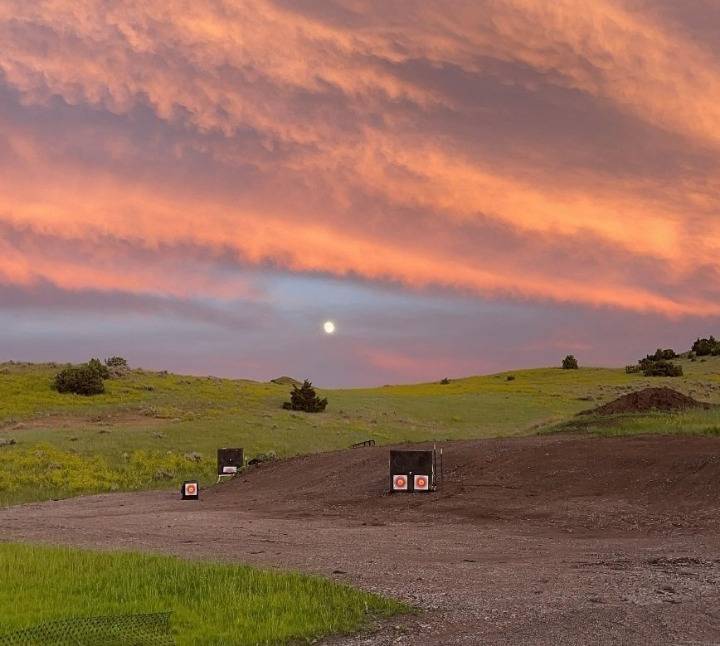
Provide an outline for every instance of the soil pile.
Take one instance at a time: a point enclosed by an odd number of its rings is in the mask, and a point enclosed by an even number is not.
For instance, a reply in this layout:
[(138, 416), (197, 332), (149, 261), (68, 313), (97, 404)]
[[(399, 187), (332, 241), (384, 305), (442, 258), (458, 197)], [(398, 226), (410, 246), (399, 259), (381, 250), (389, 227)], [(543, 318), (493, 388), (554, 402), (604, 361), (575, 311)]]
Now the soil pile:
[(288, 376), (282, 376), (271, 380), (271, 384), (272, 383), (279, 385), (288, 386), (301, 386), (302, 382), (298, 380)]
[[(443, 443), (443, 481), (435, 494), (389, 494), (389, 447), (369, 447), (300, 457), (259, 465), (228, 483), (205, 491), (201, 507), (221, 512), (258, 511), (279, 518), (341, 517), (371, 524), (392, 519), (439, 520), (453, 517), (476, 523), (516, 520), (552, 525), (608, 527), (686, 526), (715, 506), (720, 494), (720, 442), (717, 438), (687, 437), (578, 438), (574, 435)], [(399, 448), (432, 448), (431, 444)]]
[(629, 413), (641, 413), (655, 410), (664, 411), (675, 411), (693, 408), (710, 408), (711, 404), (698, 401), (691, 397), (667, 387), (660, 387), (656, 388), (648, 388), (628, 394), (594, 409), (583, 411), (581, 415), (593, 414), (598, 415), (611, 415)]

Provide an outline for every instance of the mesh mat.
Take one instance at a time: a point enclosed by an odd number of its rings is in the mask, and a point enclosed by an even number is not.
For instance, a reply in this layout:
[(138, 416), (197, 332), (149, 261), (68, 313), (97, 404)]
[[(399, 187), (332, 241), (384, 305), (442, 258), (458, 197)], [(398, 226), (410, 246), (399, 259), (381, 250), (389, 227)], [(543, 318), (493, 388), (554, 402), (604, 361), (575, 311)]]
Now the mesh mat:
[(76, 618), (45, 623), (26, 629), (0, 636), (0, 646), (139, 646), (174, 646), (175, 642), (170, 629), (170, 613), (160, 613)]

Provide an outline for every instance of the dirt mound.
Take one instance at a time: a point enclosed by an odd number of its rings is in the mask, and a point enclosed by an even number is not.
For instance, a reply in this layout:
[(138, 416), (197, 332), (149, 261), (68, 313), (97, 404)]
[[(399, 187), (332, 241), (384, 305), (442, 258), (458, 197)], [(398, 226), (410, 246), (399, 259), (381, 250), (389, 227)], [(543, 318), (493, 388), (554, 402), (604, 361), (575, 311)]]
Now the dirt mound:
[(590, 410), (584, 411), (579, 414), (611, 415), (627, 413), (641, 413), (655, 410), (666, 411), (674, 411), (692, 408), (710, 408), (710, 404), (700, 401), (667, 387), (660, 387), (656, 388), (648, 388), (624, 395), (606, 404)]
[(298, 386), (302, 385), (302, 382), (298, 380), (288, 376), (282, 376), (271, 380), (270, 382), (278, 385), (291, 386)]
[[(650, 436), (623, 438), (582, 438), (575, 436), (558, 436), (443, 443), (443, 481), (438, 491), (427, 495), (389, 494), (389, 447), (372, 447), (312, 455), (260, 465), (228, 483), (205, 492), (203, 507), (220, 511), (261, 511), (276, 518), (319, 517), (351, 518), (370, 525), (396, 519), (430, 520), (451, 517), (472, 523), (503, 522), (520, 519), (548, 526), (612, 527), (620, 530), (632, 527), (681, 527), (705, 514), (720, 496), (720, 442), (717, 438)], [(415, 445), (411, 448), (431, 448), (426, 445)]]

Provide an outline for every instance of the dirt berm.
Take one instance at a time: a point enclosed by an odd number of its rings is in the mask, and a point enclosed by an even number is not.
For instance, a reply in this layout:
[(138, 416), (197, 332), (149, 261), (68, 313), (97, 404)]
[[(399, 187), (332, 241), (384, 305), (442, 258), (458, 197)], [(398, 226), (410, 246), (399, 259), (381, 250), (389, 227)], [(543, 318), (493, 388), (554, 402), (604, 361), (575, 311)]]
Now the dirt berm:
[(378, 523), (385, 519), (447, 518), (451, 516), (469, 522), (533, 520), (552, 526), (571, 525), (574, 530), (608, 528), (656, 528), (685, 526), (696, 522), (696, 512), (707, 520), (705, 510), (720, 498), (720, 443), (716, 438), (688, 437), (641, 437), (618, 439), (559, 436), (555, 438), (534, 438), (456, 442), (443, 444), (443, 482), (438, 492), (428, 495), (389, 494), (388, 447), (371, 447), (305, 456), (262, 465), (224, 485), (208, 490), (204, 495), (205, 509), (266, 511), (277, 517), (301, 517), (334, 516)]
[(581, 412), (580, 415), (609, 415), (650, 412), (654, 410), (665, 411), (678, 411), (693, 408), (701, 408), (708, 409), (713, 406), (708, 403), (699, 401), (689, 396), (667, 387), (657, 387), (655, 388), (648, 388), (627, 394), (599, 407)]

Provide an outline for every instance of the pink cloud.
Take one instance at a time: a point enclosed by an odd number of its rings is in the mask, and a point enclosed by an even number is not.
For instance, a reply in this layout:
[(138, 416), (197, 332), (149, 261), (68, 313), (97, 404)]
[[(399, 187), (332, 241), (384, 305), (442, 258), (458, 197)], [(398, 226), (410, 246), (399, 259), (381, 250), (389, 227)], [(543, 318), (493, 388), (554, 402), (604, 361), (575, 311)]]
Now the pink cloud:
[[(691, 288), (697, 276), (715, 276), (720, 239), (717, 211), (720, 116), (720, 63), (716, 54), (662, 20), (622, 2), (513, 0), (497, 3), (459, 2), (452, 13), (433, 3), (405, 2), (402, 9), (381, 3), (337, 2), (338, 14), (330, 18), (319, 4), (283, 5), (269, 1), (108, 4), (99, 0), (29, 3), (12, 0), (0, 7), (2, 85), (17, 104), (0, 118), (2, 129), (0, 224), (32, 233), (21, 245), (0, 240), (0, 280), (26, 286), (49, 281), (62, 288), (149, 292), (184, 297), (202, 294), (228, 299), (249, 292), (243, 280), (214, 266), (227, 254), (234, 263), (400, 284), (412, 289), (447, 289), (488, 297), (507, 297), (656, 312), (669, 316), (708, 316), (720, 314), (719, 287)], [(608, 170), (600, 137), (585, 167), (542, 165), (554, 156), (552, 137), (541, 139), (542, 122), (567, 107), (557, 99), (582, 100), (609, 119), (628, 119), (647, 140), (660, 141), (677, 156), (682, 173), (672, 183), (649, 172), (621, 175)], [(512, 87), (516, 103), (536, 101), (538, 147), (513, 137), (516, 129), (484, 95)], [(504, 129), (516, 146), (499, 160), (467, 135), (486, 119)], [(460, 70), (464, 91), (483, 80), (482, 90), (462, 101), (451, 90), (424, 81), (434, 69)], [(167, 250), (202, 248), (205, 261), (180, 263)], [(42, 244), (77, 244), (79, 255), (48, 253)], [(141, 261), (118, 245), (103, 246), (110, 238), (156, 256)], [(46, 128), (62, 112), (70, 125)], [(414, 77), (406, 69), (419, 61), (425, 66)]]

